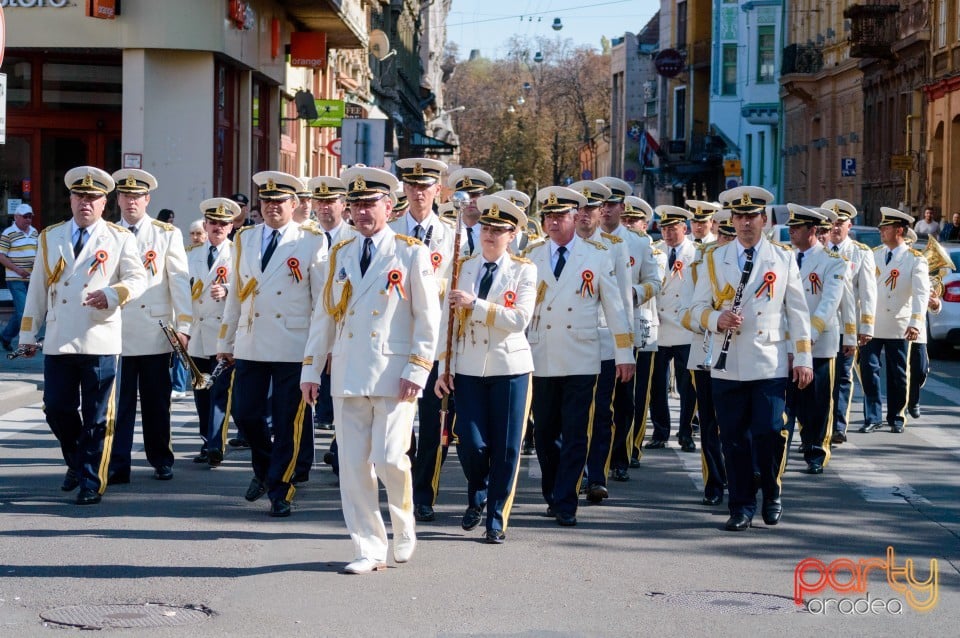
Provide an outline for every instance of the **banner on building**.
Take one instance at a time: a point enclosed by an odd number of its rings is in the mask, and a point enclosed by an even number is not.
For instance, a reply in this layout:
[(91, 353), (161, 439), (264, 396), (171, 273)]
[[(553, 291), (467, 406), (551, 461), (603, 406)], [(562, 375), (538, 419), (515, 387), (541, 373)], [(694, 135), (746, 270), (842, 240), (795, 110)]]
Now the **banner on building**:
[(320, 69), (325, 68), (327, 51), (326, 40), (326, 34), (321, 32), (292, 32), (291, 36), (290, 53), (290, 66)]
[(308, 127), (340, 127), (344, 118), (344, 112), (345, 106), (343, 100), (330, 100), (316, 99), (315, 102), (318, 118), (314, 120), (309, 120)]

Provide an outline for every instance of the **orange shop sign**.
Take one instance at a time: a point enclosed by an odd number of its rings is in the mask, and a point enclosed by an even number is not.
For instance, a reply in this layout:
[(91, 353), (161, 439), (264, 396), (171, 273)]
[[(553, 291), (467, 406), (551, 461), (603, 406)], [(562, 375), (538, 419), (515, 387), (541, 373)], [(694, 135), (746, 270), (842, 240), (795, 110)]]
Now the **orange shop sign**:
[(292, 32), (291, 37), (291, 66), (318, 68), (323, 68), (326, 64), (326, 34), (321, 32)]

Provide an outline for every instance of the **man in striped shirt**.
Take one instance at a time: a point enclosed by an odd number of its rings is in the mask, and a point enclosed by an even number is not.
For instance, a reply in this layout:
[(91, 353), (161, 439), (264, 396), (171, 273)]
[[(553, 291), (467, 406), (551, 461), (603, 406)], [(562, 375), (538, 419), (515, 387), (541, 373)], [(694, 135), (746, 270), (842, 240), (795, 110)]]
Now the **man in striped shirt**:
[(0, 235), (0, 263), (5, 269), (5, 280), (13, 302), (13, 313), (0, 334), (0, 346), (7, 351), (12, 351), (12, 342), (19, 332), (21, 319), (23, 313), (29, 279), (36, 255), (38, 242), (38, 231), (32, 227), (33, 211), (29, 204), (21, 203), (16, 209), (14, 215), (14, 223)]

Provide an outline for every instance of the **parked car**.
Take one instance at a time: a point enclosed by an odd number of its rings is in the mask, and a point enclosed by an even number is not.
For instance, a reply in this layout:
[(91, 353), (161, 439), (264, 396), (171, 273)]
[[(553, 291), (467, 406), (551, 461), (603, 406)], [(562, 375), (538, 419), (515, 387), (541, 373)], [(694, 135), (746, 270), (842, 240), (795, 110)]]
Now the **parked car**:
[[(955, 347), (960, 346), (960, 242), (941, 242), (942, 246), (950, 257), (954, 266), (952, 272), (943, 277), (943, 285), (942, 308), (939, 314), (927, 313), (928, 350), (932, 355), (945, 354)], [(914, 247), (922, 252), (927, 242), (918, 242)]]

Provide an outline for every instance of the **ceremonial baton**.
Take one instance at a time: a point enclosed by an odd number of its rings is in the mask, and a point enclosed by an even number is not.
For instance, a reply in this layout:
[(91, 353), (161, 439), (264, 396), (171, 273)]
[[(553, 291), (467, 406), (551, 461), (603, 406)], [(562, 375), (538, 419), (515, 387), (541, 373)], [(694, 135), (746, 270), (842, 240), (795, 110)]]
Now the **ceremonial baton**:
[[(453, 262), (451, 279), (447, 293), (455, 289), (458, 284), (460, 269), (459, 251), (462, 228), (462, 210), (470, 201), (469, 195), (462, 191), (457, 191), (450, 197), (456, 213), (456, 229), (454, 239)], [(455, 321), (455, 313), (452, 307), (449, 312), (446, 336), (446, 348), (444, 354), (443, 368), (449, 372), (452, 352), (453, 333)], [(449, 437), (447, 425), (449, 393), (445, 393), (442, 399), (439, 415), (440, 419), (440, 437), (441, 445), (449, 445)]]

